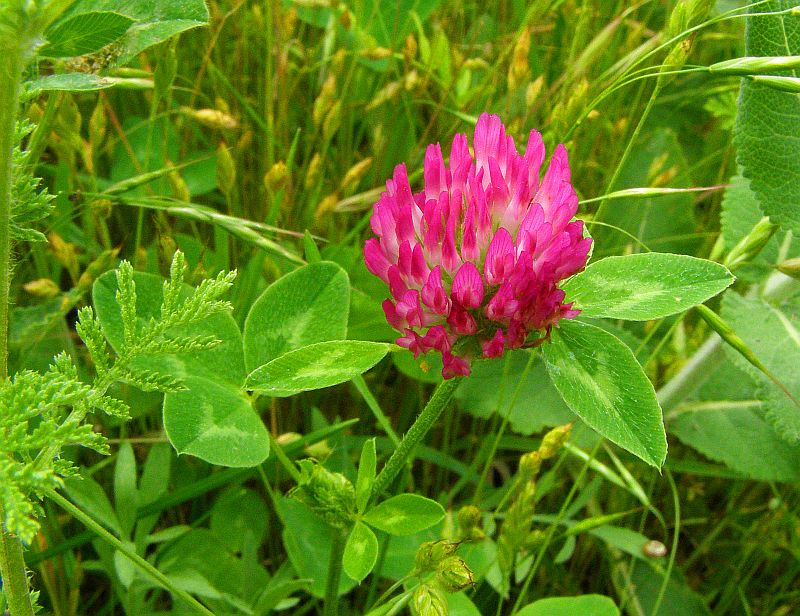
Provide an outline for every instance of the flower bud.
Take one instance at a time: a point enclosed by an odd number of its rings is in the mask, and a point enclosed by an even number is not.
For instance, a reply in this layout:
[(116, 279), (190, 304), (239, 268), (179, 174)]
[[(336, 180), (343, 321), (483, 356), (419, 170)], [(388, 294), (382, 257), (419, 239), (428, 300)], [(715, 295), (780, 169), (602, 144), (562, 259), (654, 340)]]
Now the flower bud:
[(51, 298), (60, 294), (60, 289), (56, 283), (53, 280), (46, 278), (35, 279), (24, 284), (23, 287), (26, 292), (36, 297), (45, 298)]
[(332, 138), (339, 128), (341, 123), (342, 111), (342, 105), (341, 101), (337, 101), (332, 105), (325, 118), (322, 127), (322, 131), (323, 137), (326, 141)]
[(312, 119), (315, 126), (320, 126), (330, 108), (335, 96), (336, 86), (336, 77), (331, 73), (323, 84), (319, 94), (315, 100), (313, 106), (312, 115)]
[(308, 506), (324, 519), (327, 523), (335, 527), (344, 528), (350, 524), (355, 511), (355, 491), (351, 482), (341, 474), (332, 472), (312, 460), (308, 459), (297, 462), (301, 472), (301, 477), (296, 487), (291, 491), (291, 495)]
[(180, 201), (187, 202), (191, 201), (191, 193), (186, 182), (180, 173), (171, 162), (167, 162), (167, 165), (170, 169), (166, 176), (174, 198)]
[(544, 84), (544, 77), (541, 75), (532, 82), (528, 84), (525, 95), (526, 107), (532, 107), (536, 103), (543, 88)]
[(332, 193), (323, 198), (319, 203), (315, 212), (315, 218), (318, 219), (333, 211), (336, 205), (339, 201), (339, 197), (337, 193)]
[(401, 90), (403, 85), (401, 81), (397, 80), (388, 83), (375, 94), (365, 108), (366, 111), (370, 111), (391, 100), (397, 97)]
[(416, 57), (418, 49), (418, 45), (416, 39), (413, 34), (409, 33), (406, 38), (404, 43), (403, 54), (404, 60), (407, 65), (410, 65)]
[(366, 58), (370, 60), (381, 60), (389, 58), (393, 56), (393, 50), (383, 47), (373, 47), (373, 48), (361, 50), (359, 53), (359, 55)]
[(777, 269), (784, 274), (791, 277), (796, 279), (800, 279), (800, 257), (789, 259), (778, 264)]
[(459, 544), (457, 543), (439, 540), (439, 541), (426, 542), (420, 545), (415, 556), (415, 564), (418, 571), (422, 573), (433, 571), (437, 569), (442, 560), (455, 554)]
[(727, 267), (732, 268), (738, 265), (752, 261), (763, 249), (777, 230), (778, 226), (770, 222), (769, 217), (763, 217), (743, 239), (733, 247), (726, 258), (724, 263)]
[(103, 273), (114, 267), (119, 250), (117, 247), (116, 249), (107, 250), (103, 252), (89, 264), (80, 276), (78, 281), (77, 288), (84, 291), (88, 291), (96, 279)]
[(469, 567), (463, 559), (454, 555), (441, 560), (436, 575), (436, 580), (442, 589), (449, 593), (458, 592), (474, 584), (474, 580), (472, 572)]
[(77, 280), (79, 267), (76, 248), (74, 244), (69, 243), (65, 241), (55, 231), (48, 234), (49, 245), (52, 251), (57, 260), (66, 268), (73, 280)]
[(524, 546), (527, 551), (532, 551), (539, 547), (539, 546), (543, 544), (546, 538), (546, 532), (539, 529), (535, 529), (530, 532), (526, 537)]
[(512, 57), (507, 76), (509, 93), (517, 90), (524, 81), (526, 81), (529, 75), (529, 64), (528, 57), (530, 49), (530, 37), (531, 35), (530, 28), (524, 28), (516, 42), (512, 53)]
[(290, 173), (284, 161), (277, 161), (264, 176), (264, 185), (269, 192), (273, 194), (286, 187), (290, 177)]
[(236, 184), (236, 166), (230, 151), (224, 142), (221, 142), (217, 150), (217, 158), (216, 175), (217, 185), (222, 192), (227, 196), (233, 192)]
[(651, 558), (662, 558), (666, 556), (668, 551), (665, 545), (661, 542), (657, 540), (651, 540), (642, 545), (642, 552), (647, 556)]
[(315, 153), (308, 165), (305, 178), (304, 179), (304, 188), (307, 190), (314, 188), (321, 177), (322, 161), (321, 157), (319, 153)]
[(519, 475), (525, 480), (529, 481), (534, 479), (538, 474), (541, 468), (542, 456), (539, 451), (533, 451), (525, 454), (521, 457), (519, 467)]
[(437, 588), (429, 584), (421, 584), (414, 592), (412, 598), (411, 605), (413, 613), (417, 616), (447, 616), (449, 611), (446, 599), (443, 593)]
[(569, 437), (572, 426), (572, 422), (567, 424), (554, 428), (545, 435), (539, 448), (539, 453), (542, 459), (547, 459), (553, 457), (563, 445)]
[(459, 526), (465, 533), (471, 530), (479, 524), (481, 520), (481, 512), (479, 508), (473, 505), (468, 505), (463, 507), (459, 510), (457, 515)]
[(358, 186), (359, 183), (371, 166), (373, 161), (372, 157), (368, 157), (352, 166), (345, 174), (340, 186), (341, 192), (346, 195), (352, 194)]
[(181, 111), (186, 115), (207, 127), (220, 130), (224, 129), (229, 130), (237, 128), (239, 124), (238, 120), (232, 116), (216, 109), (206, 108), (195, 110), (185, 107), (181, 107)]

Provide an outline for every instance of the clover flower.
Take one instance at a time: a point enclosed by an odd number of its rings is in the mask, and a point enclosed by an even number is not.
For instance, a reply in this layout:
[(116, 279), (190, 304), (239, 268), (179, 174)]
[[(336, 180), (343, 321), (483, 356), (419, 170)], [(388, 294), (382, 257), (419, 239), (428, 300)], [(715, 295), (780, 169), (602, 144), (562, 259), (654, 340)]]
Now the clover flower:
[(572, 221), (578, 206), (577, 196), (571, 184), (567, 153), (562, 144), (557, 147), (542, 179), (539, 174), (546, 152), (539, 132), (531, 131), (525, 154), (521, 157), (497, 115), (481, 114), (475, 129), (472, 157), (464, 133), (454, 136), (447, 167), (439, 144), (428, 146), (424, 160), (424, 190), (412, 194), (405, 165), (399, 164), (372, 212), (371, 227), (377, 238), (368, 239), (364, 251), (366, 267), (388, 284), (392, 297), (382, 302), (388, 323), (403, 335), (396, 342), (416, 355), (434, 350), (442, 353), (444, 378), (470, 374), (470, 362), (474, 357), (499, 358), (505, 350), (539, 345), (547, 339), (551, 328), (562, 318), (573, 318), (578, 314), (557, 284), (584, 268), (592, 239), (583, 237), (583, 221)]

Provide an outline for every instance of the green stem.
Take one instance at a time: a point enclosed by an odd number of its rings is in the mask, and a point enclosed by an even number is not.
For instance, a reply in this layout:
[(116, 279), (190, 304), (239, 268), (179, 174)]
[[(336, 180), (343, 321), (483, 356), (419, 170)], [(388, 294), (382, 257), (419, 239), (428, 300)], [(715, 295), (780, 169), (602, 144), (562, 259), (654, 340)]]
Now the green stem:
[(461, 376), (445, 380), (436, 387), (432, 396), (423, 410), (395, 450), (376, 479), (373, 488), (372, 499), (379, 497), (389, 486), (394, 478), (398, 475), (410, 457), (416, 445), (422, 440), (441, 414), (446, 409), (455, 390), (461, 381)]
[[(11, 616), (33, 616), (34, 612), (30, 600), (26, 569), (21, 542), (15, 535), (3, 531), (0, 535), (0, 576), (2, 578), (3, 588)], [(1, 503), (0, 503), (0, 518), (4, 517)]]
[[(27, 36), (4, 32), (0, 47), (4, 57), (0, 66), (0, 386), (8, 379), (8, 341), (10, 282), (12, 270), (10, 229), (11, 225), (11, 194), (13, 179), (12, 164), (19, 90), (24, 62)], [(17, 536), (6, 531), (4, 523), (5, 515), (0, 504), (0, 568), (5, 596), (12, 616), (32, 616), (33, 614), (21, 542)]]
[(342, 563), (345, 545), (345, 532), (337, 527), (334, 531), (326, 585), (324, 609), (324, 616), (338, 616), (338, 594), (342, 568)]
[(66, 511), (95, 533), (104, 541), (122, 553), (146, 574), (174, 596), (180, 598), (190, 606), (195, 612), (209, 616), (215, 616), (212, 612), (185, 591), (175, 586), (173, 582), (146, 560), (132, 550), (88, 515), (64, 497), (54, 491), (49, 491), (48, 497)]

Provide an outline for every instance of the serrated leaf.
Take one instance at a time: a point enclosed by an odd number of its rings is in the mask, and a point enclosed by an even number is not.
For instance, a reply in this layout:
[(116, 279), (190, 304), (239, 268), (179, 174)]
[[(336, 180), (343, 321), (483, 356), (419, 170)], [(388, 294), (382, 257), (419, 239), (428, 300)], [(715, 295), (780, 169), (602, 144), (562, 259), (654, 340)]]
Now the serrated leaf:
[(332, 262), (319, 262), (302, 267), (284, 276), (269, 286), (251, 307), (245, 323), (243, 339), (246, 368), (251, 371), (287, 352), (315, 343), (346, 338), (350, 289), (347, 275), (342, 268)]
[(562, 320), (558, 330), (553, 331), (553, 342), (542, 347), (547, 368), (553, 382), (568, 405), (584, 422), (600, 434), (653, 466), (660, 467), (665, 460), (667, 447), (661, 412), (652, 385), (645, 375), (630, 349), (614, 336), (601, 329), (584, 323)]
[(82, 13), (60, 21), (49, 29), (45, 35), (48, 43), (38, 51), (39, 55), (52, 58), (73, 57), (93, 53), (120, 38), (130, 27), (135, 21), (131, 18), (116, 12), (106, 11), (98, 11)]
[(165, 394), (164, 403), (164, 428), (170, 441), (178, 453), (188, 453), (213, 464), (232, 467), (250, 467), (262, 463), (269, 454), (269, 436), (263, 423), (244, 394), (239, 390), (221, 383), (198, 376), (191, 375), (184, 378), (185, 391)]
[(400, 494), (378, 504), (367, 511), (362, 519), (370, 525), (391, 535), (410, 535), (425, 530), (443, 519), (445, 512), (441, 505), (435, 501), (415, 494)]
[(582, 595), (571, 597), (552, 597), (538, 600), (524, 607), (518, 612), (518, 616), (619, 616), (620, 612), (612, 599), (601, 595)]
[(246, 379), (245, 387), (274, 397), (287, 397), (303, 391), (319, 389), (343, 383), (373, 367), (394, 347), (390, 344), (359, 341), (338, 340), (311, 345), (286, 353), (253, 371)]
[(683, 255), (663, 253), (643, 253), (624, 256), (608, 257), (590, 264), (585, 270), (569, 279), (562, 287), (566, 294), (567, 301), (574, 301), (574, 307), (582, 309), (582, 316), (631, 320), (651, 320), (682, 312), (718, 294), (732, 283), (734, 278), (724, 266), (704, 259)]
[[(759, 298), (745, 298), (735, 293), (728, 293), (723, 299), (722, 316), (769, 371), (796, 399), (800, 398), (800, 372), (796, 369), (800, 358), (800, 297), (796, 295), (778, 306), (774, 306)], [(800, 442), (800, 407), (762, 373), (743, 361), (739, 355), (726, 347), (727, 352), (735, 364), (759, 380), (758, 398), (764, 402), (764, 413), (767, 420), (788, 442)]]
[(358, 469), (357, 479), (355, 488), (357, 509), (359, 513), (363, 512), (371, 497), (372, 489), (376, 476), (376, 466), (377, 460), (376, 453), (375, 438), (366, 440), (363, 446), (360, 458)]
[(377, 559), (378, 551), (378, 541), (372, 530), (361, 521), (357, 521), (351, 531), (346, 543), (343, 556), (343, 567), (348, 576), (360, 583), (372, 570)]
[[(766, 215), (774, 222), (800, 236), (800, 209), (796, 206), (800, 199), (800, 142), (796, 139), (800, 131), (800, 98), (795, 94), (780, 91), (749, 79), (742, 79), (735, 135), (739, 162)], [(800, 15), (794, 14), (748, 16), (746, 30), (746, 56), (785, 56), (800, 55)], [(750, 8), (750, 12), (766, 13), (788, 8), (798, 3), (785, 0), (773, 0)], [(793, 75), (792, 71), (775, 74)]]

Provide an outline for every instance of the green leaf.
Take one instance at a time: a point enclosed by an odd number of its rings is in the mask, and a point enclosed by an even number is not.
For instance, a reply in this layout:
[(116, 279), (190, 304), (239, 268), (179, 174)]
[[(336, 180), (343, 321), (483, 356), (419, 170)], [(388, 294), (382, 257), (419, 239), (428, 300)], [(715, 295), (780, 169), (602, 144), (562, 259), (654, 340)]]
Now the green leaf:
[(116, 82), (108, 78), (92, 74), (80, 73), (62, 73), (43, 77), (24, 83), (24, 97), (29, 98), (43, 91), (91, 91), (113, 87)]
[(654, 466), (659, 467), (665, 461), (667, 446), (660, 408), (652, 385), (645, 375), (630, 349), (614, 336), (599, 328), (578, 322), (561, 320), (559, 329), (554, 331), (552, 344), (545, 344), (542, 348), (547, 368), (553, 382), (568, 405), (584, 422), (603, 436)]
[[(234, 386), (240, 386), (245, 374), (241, 335), (237, 325), (230, 314), (220, 313), (198, 322), (170, 329), (167, 333), (172, 337), (212, 336), (222, 342), (210, 349), (173, 355), (167, 354), (152, 354), (134, 363), (133, 368), (139, 367), (183, 381), (187, 375), (203, 376), (210, 380), (226, 382)], [(118, 352), (124, 347), (124, 334), (120, 308), (116, 300), (117, 280), (113, 271), (101, 275), (93, 284), (93, 298), (96, 311), (104, 332), (113, 349)], [(154, 275), (135, 271), (133, 277), (136, 290), (136, 311), (139, 324), (144, 325), (152, 319), (159, 319), (163, 295), (163, 278)], [(192, 288), (184, 284), (180, 299), (188, 297)]]
[(538, 356), (533, 358), (533, 364), (529, 371), (525, 372), (530, 356), (530, 351), (516, 350), (507, 353), (502, 361), (474, 361), (471, 375), (462, 381), (454, 395), (459, 407), (478, 418), (488, 418), (497, 412), (503, 418), (507, 413), (513, 431), (526, 435), (540, 432), (543, 428), (566, 424), (574, 416), (553, 385), (542, 360)]
[(357, 480), (355, 485), (357, 510), (359, 513), (363, 512), (370, 498), (376, 475), (376, 451), (375, 438), (366, 440), (362, 449), (358, 470)]
[(343, 567), (348, 576), (360, 583), (372, 570), (377, 559), (378, 551), (378, 541), (372, 530), (361, 521), (357, 521), (354, 526), (346, 542), (343, 557)]
[(518, 612), (518, 616), (619, 616), (620, 612), (612, 599), (601, 595), (592, 594), (570, 597), (554, 597), (538, 600), (524, 607)]
[(120, 522), (103, 488), (91, 478), (71, 477), (64, 480), (64, 487), (70, 499), (96, 521), (115, 533), (119, 537), (123, 536)]
[(269, 512), (263, 499), (255, 492), (242, 487), (236, 487), (227, 491), (217, 500), (212, 509), (211, 514), (210, 527), (212, 531), (227, 547), (232, 553), (243, 552), (248, 545), (253, 546), (260, 546), (266, 534), (269, 517)]
[(200, 376), (189, 375), (184, 378), (185, 391), (166, 394), (164, 401), (164, 428), (171, 443), (179, 454), (191, 454), (213, 464), (232, 467), (249, 467), (261, 464), (269, 455), (269, 436), (261, 420), (252, 407), (249, 400), (240, 390)]
[(324, 388), (345, 382), (373, 367), (393, 348), (392, 344), (358, 341), (338, 340), (314, 344), (286, 353), (253, 371), (246, 379), (245, 387), (274, 397), (286, 397), (304, 391)]
[[(331, 557), (333, 532), (340, 532), (329, 525), (304, 504), (294, 499), (280, 498), (275, 502), (284, 525), (282, 536), (288, 557), (298, 576), (312, 580), (310, 592), (318, 598), (324, 597), (328, 570)], [(346, 593), (357, 583), (348, 576), (341, 576), (339, 584), (339, 595)]]
[(410, 535), (426, 529), (443, 519), (445, 512), (441, 505), (435, 501), (415, 494), (400, 494), (380, 503), (369, 510), (363, 517), (364, 521), (376, 528), (392, 535)]
[(315, 343), (346, 338), (350, 288), (346, 272), (336, 264), (329, 262), (319, 262), (302, 267), (284, 276), (268, 287), (251, 308), (244, 325), (244, 351), (247, 370), (251, 371), (287, 352)]
[(48, 43), (38, 51), (39, 55), (52, 58), (71, 57), (93, 53), (120, 38), (130, 27), (134, 23), (133, 19), (120, 13), (103, 11), (82, 13), (61, 21), (49, 29), (45, 35)]
[(583, 316), (643, 321), (660, 318), (682, 312), (715, 296), (731, 284), (735, 279), (724, 266), (707, 260), (683, 255), (663, 253), (643, 253), (624, 256), (609, 257), (591, 264), (582, 272), (569, 279), (562, 287), (566, 294), (567, 301), (575, 301), (575, 308), (581, 308)]
[(778, 481), (793, 482), (800, 481), (800, 445), (787, 443), (765, 420), (758, 401), (743, 402), (720, 400), (695, 407), (690, 406), (669, 422), (670, 432), (684, 443), (696, 449), (712, 460), (723, 462), (729, 467), (754, 479), (766, 481)]
[(142, 51), (175, 35), (192, 28), (207, 25), (209, 17), (208, 10), (204, 0), (131, 0), (124, 2), (117, 0), (77, 0), (59, 23), (77, 15), (95, 12), (112, 11), (133, 19), (136, 23), (131, 26), (120, 41), (121, 53), (117, 60), (120, 65), (127, 63)]
[(131, 444), (126, 441), (120, 445), (114, 470), (114, 494), (115, 508), (118, 515), (123, 532), (123, 536), (129, 537), (136, 522), (136, 516), (138, 505), (137, 476), (136, 460)]
[[(800, 199), (800, 141), (796, 138), (800, 131), (800, 98), (795, 94), (780, 91), (748, 79), (742, 79), (735, 136), (739, 162), (766, 215), (796, 235), (800, 235), (800, 209), (796, 206)], [(748, 16), (746, 31), (746, 56), (783, 56), (800, 55), (800, 14)], [(765, 13), (784, 9), (797, 4), (784, 0), (773, 0), (751, 8), (751, 12)], [(792, 75), (792, 71), (775, 73), (781, 75)]]
[[(746, 298), (734, 293), (728, 293), (723, 299), (722, 316), (775, 378), (782, 383), (796, 399), (800, 398), (800, 372), (797, 368), (800, 357), (800, 294), (775, 307), (760, 298)], [(764, 402), (764, 415), (769, 423), (790, 443), (800, 443), (800, 407), (762, 373), (747, 363), (735, 351), (725, 348), (734, 362), (758, 380), (759, 386), (756, 397)]]

